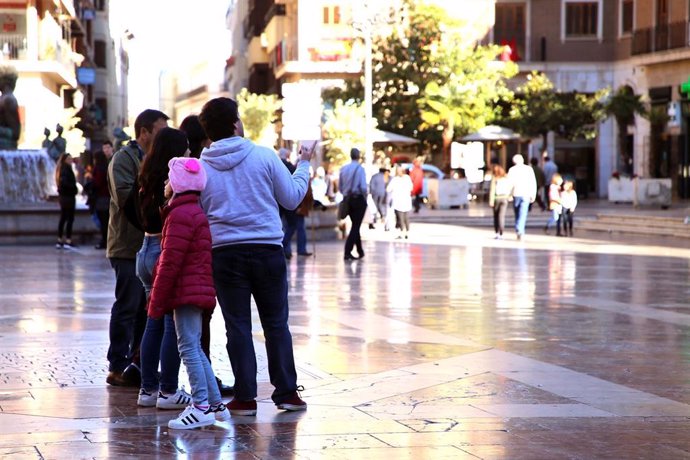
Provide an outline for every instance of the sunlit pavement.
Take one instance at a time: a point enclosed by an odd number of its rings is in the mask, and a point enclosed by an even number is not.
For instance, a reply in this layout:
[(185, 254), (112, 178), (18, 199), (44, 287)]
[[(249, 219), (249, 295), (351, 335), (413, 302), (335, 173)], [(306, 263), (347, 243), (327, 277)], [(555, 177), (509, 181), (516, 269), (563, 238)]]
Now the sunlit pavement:
[[(306, 413), (281, 413), (272, 404), (260, 330), (254, 331), (259, 355), (260, 402), (257, 417), (239, 417), (203, 430), (176, 432), (166, 426), (176, 412), (136, 407), (136, 390), (105, 385), (109, 313), (115, 278), (102, 252), (86, 247), (71, 251), (57, 251), (50, 246), (3, 246), (0, 254), (0, 457), (35, 458), (158, 458), (183, 457), (261, 459), (320, 458), (458, 459), (467, 458), (546, 459), (567, 458), (690, 458), (690, 252), (687, 241), (665, 240), (663, 245), (649, 245), (654, 240), (579, 234), (574, 238), (549, 237), (531, 230), (519, 243), (510, 232), (500, 241), (489, 230), (413, 223), (410, 240), (395, 240), (392, 232), (365, 230), (365, 259), (343, 262), (342, 242), (317, 243), (314, 257), (295, 257), (289, 262), (291, 323), (302, 396), (310, 405)], [(214, 316), (212, 341), (214, 369), (227, 384), (233, 382), (224, 345), (224, 328), (219, 310)]]

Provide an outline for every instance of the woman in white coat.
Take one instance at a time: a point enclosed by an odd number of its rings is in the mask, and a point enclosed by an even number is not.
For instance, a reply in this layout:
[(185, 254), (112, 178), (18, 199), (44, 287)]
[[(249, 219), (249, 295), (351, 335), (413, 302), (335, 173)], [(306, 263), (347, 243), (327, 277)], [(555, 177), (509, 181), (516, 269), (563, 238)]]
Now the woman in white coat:
[(389, 183), (387, 187), (387, 192), (391, 201), (391, 208), (395, 211), (396, 221), (396, 227), (400, 229), (400, 234), (396, 239), (408, 238), (409, 224), (409, 212), (412, 208), (412, 194), (413, 184), (411, 179), (404, 168), (398, 166), (396, 169), (396, 175)]

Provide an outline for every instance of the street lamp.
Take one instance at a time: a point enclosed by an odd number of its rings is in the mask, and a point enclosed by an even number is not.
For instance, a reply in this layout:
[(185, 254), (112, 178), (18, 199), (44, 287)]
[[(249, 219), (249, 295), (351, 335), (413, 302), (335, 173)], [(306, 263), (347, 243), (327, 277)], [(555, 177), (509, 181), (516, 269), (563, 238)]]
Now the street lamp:
[(365, 153), (364, 158), (367, 165), (372, 164), (374, 159), (373, 142), (373, 132), (372, 128), (373, 120), (373, 34), (377, 28), (393, 24), (396, 18), (391, 13), (393, 8), (381, 8), (381, 1), (371, 0), (366, 0), (361, 7), (353, 10), (353, 17), (352, 26), (360, 35), (364, 42), (365, 51), (364, 62), (364, 95), (365, 117)]

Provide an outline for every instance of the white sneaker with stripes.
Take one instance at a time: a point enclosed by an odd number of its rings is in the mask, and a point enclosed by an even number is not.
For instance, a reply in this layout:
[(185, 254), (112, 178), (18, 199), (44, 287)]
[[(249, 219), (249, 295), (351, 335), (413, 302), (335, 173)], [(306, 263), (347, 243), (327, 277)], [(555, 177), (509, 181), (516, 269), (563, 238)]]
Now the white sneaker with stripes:
[(161, 392), (158, 393), (158, 399), (157, 397), (156, 407), (159, 409), (182, 409), (188, 406), (192, 403), (192, 399), (191, 395), (184, 390), (184, 388), (179, 389), (173, 394), (166, 395)]
[(215, 418), (214, 413), (206, 411), (205, 412), (197, 408), (191, 403), (178, 417), (169, 421), (167, 426), (171, 429), (178, 429), (185, 430), (198, 428), (215, 424)]

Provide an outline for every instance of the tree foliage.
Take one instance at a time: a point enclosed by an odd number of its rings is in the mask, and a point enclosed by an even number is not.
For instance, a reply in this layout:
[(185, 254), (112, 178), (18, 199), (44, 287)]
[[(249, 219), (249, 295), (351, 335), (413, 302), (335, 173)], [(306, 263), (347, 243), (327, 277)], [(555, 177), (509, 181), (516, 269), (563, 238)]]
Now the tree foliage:
[[(457, 135), (466, 135), (488, 125), (496, 119), (500, 100), (511, 98), (512, 92), (505, 86), (505, 80), (514, 76), (517, 72), (517, 66), (511, 62), (500, 62), (496, 60), (501, 51), (499, 47), (494, 46), (470, 48), (460, 48), (453, 46), (457, 40), (452, 36), (446, 38), (440, 45), (437, 59), (439, 75), (444, 84), (433, 81), (427, 84), (418, 102), (423, 122), (422, 127), (435, 129), (443, 132), (443, 153), (449, 155), (450, 144)], [(444, 163), (448, 161), (449, 156), (444, 158)]]
[(617, 91), (608, 98), (604, 105), (604, 109), (607, 116), (613, 116), (616, 122), (618, 130), (618, 144), (619, 149), (618, 164), (618, 169), (622, 169), (626, 173), (632, 173), (632, 152), (628, 150), (627, 134), (628, 136), (627, 127), (634, 123), (635, 115), (639, 115), (644, 117), (648, 117), (648, 111), (640, 96), (635, 94), (629, 86), (621, 86)]
[(527, 78), (526, 82), (517, 89), (515, 98), (511, 102), (507, 117), (503, 119), (502, 123), (527, 137), (543, 137), (545, 143), (547, 134), (552, 131), (569, 140), (582, 139), (591, 139), (596, 135), (598, 122), (606, 117), (602, 101), (607, 94), (608, 90), (602, 90), (592, 94), (574, 91), (570, 92), (559, 92), (545, 74), (533, 72)]
[[(338, 167), (350, 160), (350, 149), (354, 147), (362, 147), (365, 142), (365, 111), (363, 105), (352, 100), (345, 102), (341, 100), (336, 100), (333, 108), (328, 109), (324, 112), (323, 135), (325, 142), (325, 154), (329, 161)], [(371, 128), (375, 129), (375, 119), (374, 124)]]
[[(441, 26), (447, 15), (439, 7), (407, 0), (405, 10), (407, 14), (393, 30), (392, 35), (385, 37), (375, 37), (373, 44), (373, 114), (381, 129), (420, 139), (428, 146), (440, 143), (440, 133), (434, 128), (419, 129), (423, 122), (417, 102), (424, 87), (433, 80), (442, 85), (432, 51), (441, 38)], [(344, 89), (336, 89), (323, 93), (324, 100), (332, 104), (337, 100), (362, 102), (364, 97), (363, 78), (347, 81)]]
[(274, 124), (278, 118), (278, 110), (280, 110), (282, 103), (276, 95), (267, 95), (250, 93), (246, 88), (243, 88), (237, 97), (238, 105), (241, 119), (244, 127), (245, 137), (259, 144), (274, 147), (278, 138)]

